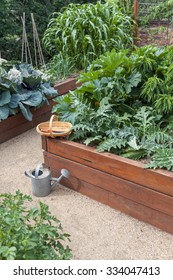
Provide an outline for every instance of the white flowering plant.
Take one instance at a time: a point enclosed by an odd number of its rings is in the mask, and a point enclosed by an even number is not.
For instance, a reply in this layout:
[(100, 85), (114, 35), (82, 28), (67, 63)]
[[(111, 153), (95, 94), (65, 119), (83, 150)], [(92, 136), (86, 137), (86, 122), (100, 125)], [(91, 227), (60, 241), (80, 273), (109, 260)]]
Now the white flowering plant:
[(32, 114), (30, 109), (33, 107), (38, 108), (45, 104), (45, 103), (49, 104), (48, 99), (49, 97), (57, 95), (57, 91), (51, 86), (49, 76), (46, 75), (41, 71), (33, 68), (32, 65), (24, 63), (18, 63), (12, 64), (3, 61), (0, 66), (0, 121), (7, 118), (11, 115), (21, 112), (27, 120), (32, 121)]

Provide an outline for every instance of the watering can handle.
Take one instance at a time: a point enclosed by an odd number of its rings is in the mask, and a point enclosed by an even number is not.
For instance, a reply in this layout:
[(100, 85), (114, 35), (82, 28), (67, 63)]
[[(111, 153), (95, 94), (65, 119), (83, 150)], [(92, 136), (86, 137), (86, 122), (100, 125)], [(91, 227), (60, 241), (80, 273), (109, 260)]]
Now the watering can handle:
[(42, 166), (43, 167), (46, 165), (42, 163), (40, 164), (38, 164), (35, 170), (35, 178), (38, 178), (39, 172)]

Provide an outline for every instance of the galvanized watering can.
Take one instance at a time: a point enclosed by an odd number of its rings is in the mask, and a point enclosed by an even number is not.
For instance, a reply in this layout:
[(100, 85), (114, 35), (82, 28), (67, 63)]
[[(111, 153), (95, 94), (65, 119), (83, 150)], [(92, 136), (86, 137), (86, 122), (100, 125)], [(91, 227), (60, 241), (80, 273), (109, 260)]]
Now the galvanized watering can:
[[(33, 195), (39, 197), (43, 197), (49, 195), (53, 187), (61, 181), (62, 177), (64, 177), (68, 178), (70, 174), (68, 170), (64, 169), (61, 170), (61, 174), (60, 177), (56, 178), (51, 177), (51, 173), (49, 169), (47, 168), (45, 164), (41, 164), (37, 165), (36, 169), (32, 170), (27, 170), (25, 171), (25, 175), (30, 178), (31, 178), (32, 186), (32, 191)], [(51, 182), (54, 181), (53, 183)]]

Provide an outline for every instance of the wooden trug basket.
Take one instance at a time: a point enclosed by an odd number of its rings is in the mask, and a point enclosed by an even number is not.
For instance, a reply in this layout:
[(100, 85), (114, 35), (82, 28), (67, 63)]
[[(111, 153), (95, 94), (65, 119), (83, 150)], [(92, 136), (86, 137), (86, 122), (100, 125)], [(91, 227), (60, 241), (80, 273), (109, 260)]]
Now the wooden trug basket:
[(62, 122), (58, 121), (58, 119), (57, 115), (52, 115), (49, 122), (44, 122), (37, 125), (36, 129), (38, 133), (45, 136), (54, 138), (59, 137), (64, 137), (70, 134), (72, 130), (72, 124), (68, 122)]

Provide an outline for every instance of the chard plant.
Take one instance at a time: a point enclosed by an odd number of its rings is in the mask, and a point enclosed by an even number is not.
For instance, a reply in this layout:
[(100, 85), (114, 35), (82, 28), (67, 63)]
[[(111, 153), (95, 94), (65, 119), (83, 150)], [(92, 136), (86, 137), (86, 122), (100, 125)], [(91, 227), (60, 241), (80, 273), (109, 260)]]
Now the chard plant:
[(30, 196), (22, 194), (19, 190), (15, 193), (17, 194), (5, 193), (0, 195), (0, 260), (66, 260), (72, 258), (71, 250), (67, 244), (70, 241), (68, 233), (64, 233), (60, 222), (56, 217), (51, 214), (47, 205), (40, 201), (38, 207), (29, 207), (29, 204), (32, 200)]
[(14, 115), (20, 111), (26, 119), (30, 121), (32, 120), (32, 114), (30, 110), (32, 108), (38, 108), (45, 104), (49, 104), (48, 98), (57, 94), (57, 91), (51, 86), (50, 82), (50, 78), (40, 71), (35, 69), (30, 65), (21, 63), (11, 64), (7, 62), (3, 62), (0, 67), (0, 121), (7, 119), (10, 115)]
[(60, 12), (52, 14), (52, 16), (43, 37), (43, 43), (46, 50), (51, 56), (60, 53), (64, 58), (69, 57), (75, 61), (75, 67), (79, 69), (84, 69), (95, 59), (101, 54), (113, 48), (117, 50), (124, 49), (133, 45), (132, 33), (132, 21), (130, 17), (122, 13), (118, 6), (107, 3), (103, 4), (100, 1), (95, 4), (82, 4), (84, 5), (71, 4)]

